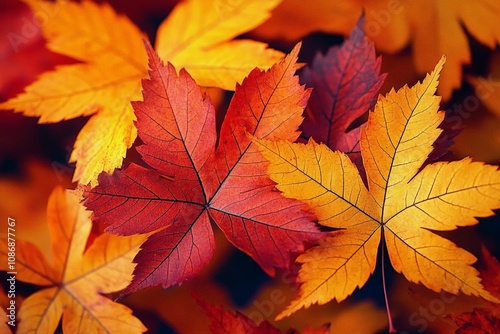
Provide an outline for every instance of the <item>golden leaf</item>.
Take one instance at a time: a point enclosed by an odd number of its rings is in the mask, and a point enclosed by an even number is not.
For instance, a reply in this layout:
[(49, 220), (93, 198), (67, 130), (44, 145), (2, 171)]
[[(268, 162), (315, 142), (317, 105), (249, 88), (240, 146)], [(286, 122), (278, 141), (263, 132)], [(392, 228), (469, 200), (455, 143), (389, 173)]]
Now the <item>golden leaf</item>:
[(375, 268), (377, 251), (381, 240), (387, 249), (393, 267), (410, 281), (423, 284), (434, 291), (462, 292), (469, 295), (476, 295), (492, 301), (499, 301), (482, 287), (477, 271), (471, 265), (477, 260), (474, 256), (432, 231), (446, 231), (478, 223), (476, 218), (493, 215), (492, 209), (500, 208), (500, 171), (495, 167), (465, 159), (455, 162), (430, 164), (421, 169), (441, 131), (438, 127), (444, 116), (444, 112), (438, 112), (439, 98), (434, 95), (438, 84), (438, 76), (444, 62), (444, 56), (431, 74), (411, 88), (405, 86), (397, 92), (393, 90), (384, 97), (380, 97), (361, 134), (361, 150), (369, 188), (363, 183), (355, 166), (344, 153), (331, 151), (327, 146), (310, 141), (307, 145), (278, 141), (255, 140), (270, 163), (268, 173), (286, 197), (296, 198), (307, 203), (322, 225), (340, 230), (321, 240), (319, 244), (297, 258), (302, 264), (298, 278), (301, 283), (300, 295), (278, 318), (287, 316), (299, 309), (315, 303), (323, 304), (333, 299), (341, 302), (357, 288), (364, 285)]

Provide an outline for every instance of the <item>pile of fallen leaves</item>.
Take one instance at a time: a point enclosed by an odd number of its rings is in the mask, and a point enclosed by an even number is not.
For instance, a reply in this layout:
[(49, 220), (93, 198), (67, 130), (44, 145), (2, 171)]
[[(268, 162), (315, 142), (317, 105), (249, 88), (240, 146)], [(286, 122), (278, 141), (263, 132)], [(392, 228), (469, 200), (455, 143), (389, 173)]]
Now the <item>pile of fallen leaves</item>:
[[(422, 6), (413, 1), (347, 1), (342, 4), (321, 0), (312, 5), (292, 0), (205, 1), (181, 0), (157, 27), (153, 46), (145, 33), (108, 3), (24, 0), (29, 7), (19, 11), (39, 20), (38, 26), (30, 22), (33, 38), (45, 37), (47, 51), (66, 58), (49, 58), (59, 65), (38, 68), (23, 92), (0, 103), (0, 109), (38, 118), (38, 123), (56, 123), (85, 116), (86, 120), (68, 153), (68, 161), (77, 167), (51, 164), (59, 179), (71, 174), (64, 187), (57, 186), (48, 198), (47, 211), (36, 228), (46, 232), (46, 248), (20, 214), (16, 219), (19, 225), (15, 242), (3, 232), (0, 241), (0, 270), (7, 272), (1, 300), (1, 333), (80, 333), (138, 333), (162, 330), (148, 325), (151, 309), (157, 317), (174, 322), (177, 303), (189, 323), (203, 311), (211, 321), (202, 323), (202, 330), (213, 333), (293, 333), (327, 333), (335, 331), (426, 330), (438, 316), (453, 333), (500, 332), (498, 277), (500, 273), (498, 262), (484, 247), (485, 268), (481, 273), (473, 266), (478, 259), (465, 245), (459, 247), (446, 232), (474, 225), (500, 208), (500, 172), (495, 165), (448, 154), (454, 138), (468, 123), (449, 126), (449, 117), (466, 116), (442, 111), (440, 92), (447, 102), (462, 84), (462, 65), (473, 62), (462, 24), (477, 41), (493, 49), (500, 40), (500, 4), (491, 0), (473, 6), (466, 0)], [(210, 277), (232, 247), (244, 253), (266, 274), (274, 278), (269, 295), (255, 293), (251, 307), (228, 310), (234, 306)], [(415, 286), (421, 285), (433, 292), (470, 297), (474, 304), (455, 302), (460, 308), (448, 311), (444, 302), (434, 298), (426, 306), (404, 305), (391, 312), (392, 295), (386, 275), (392, 268)], [(382, 60), (375, 51), (396, 52), (407, 46), (411, 42), (416, 75), (431, 72), (414, 84), (380, 94), (387, 75), (381, 73)], [(297, 41), (314, 31), (345, 34), (345, 40), (306, 63), (298, 61), (305, 44)], [(377, 313), (379, 306), (358, 301), (363, 288), (377, 269), (381, 274), (377, 296), (385, 305), (387, 319)], [(493, 89), (476, 76), (466, 76), (470, 87), (490, 93), (475, 96), (493, 111), (500, 109)], [(7, 34), (13, 53), (5, 52), (7, 61), (20, 61), (19, 49), (29, 44), (26, 24), (22, 34)], [(295, 44), (284, 53), (259, 40), (275, 38)], [(177, 330), (189, 332), (201, 327), (174, 324)], [(13, 318), (5, 312), (13, 300), (17, 310)], [(14, 272), (18, 290), (13, 292), (8, 279)], [(316, 316), (310, 319), (305, 312), (316, 303)], [(332, 300), (346, 305), (344, 309), (328, 308)], [(361, 326), (366, 313), (371, 314), (372, 322)], [(419, 309), (419, 313), (404, 312), (405, 307)], [(415, 23), (413, 12), (425, 13)], [(425, 32), (435, 27), (431, 42)], [(195, 293), (176, 290), (180, 284)], [(432, 317), (423, 316), (422, 309), (430, 309)], [(323, 14), (329, 23), (318, 24)], [(203, 283), (202, 298), (196, 286)], [(15, 250), (15, 269), (10, 265)]]

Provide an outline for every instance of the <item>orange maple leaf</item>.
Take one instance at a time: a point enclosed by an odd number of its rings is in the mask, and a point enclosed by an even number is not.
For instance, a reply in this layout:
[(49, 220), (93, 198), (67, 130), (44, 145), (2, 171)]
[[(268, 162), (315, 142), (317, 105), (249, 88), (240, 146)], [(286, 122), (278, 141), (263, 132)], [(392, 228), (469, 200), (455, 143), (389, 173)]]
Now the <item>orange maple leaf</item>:
[(429, 72), (443, 53), (447, 56), (447, 65), (442, 72), (438, 92), (442, 95), (444, 100), (449, 100), (454, 89), (461, 87), (462, 81), (462, 66), (470, 64), (472, 58), (466, 32), (481, 43), (493, 49), (500, 43), (500, 30), (497, 23), (500, 18), (500, 2), (496, 0), (471, 1), (467, 0), (421, 1), (404, 0), (400, 1), (388, 0), (355, 0), (365, 9), (367, 22), (365, 27), (368, 34), (373, 40), (379, 50), (387, 52), (395, 52), (401, 50), (411, 43), (413, 52), (414, 64), (419, 72)]
[[(133, 122), (135, 118), (130, 101), (141, 100), (141, 79), (147, 76), (147, 59), (140, 30), (127, 18), (117, 14), (108, 4), (99, 5), (85, 0), (80, 3), (59, 0), (55, 2), (35, 0), (25, 0), (36, 14), (47, 18), (42, 26), (48, 49), (73, 58), (83, 63), (59, 66), (56, 70), (44, 73), (39, 79), (26, 88), (24, 93), (0, 104), (0, 109), (13, 109), (27, 116), (40, 117), (39, 123), (53, 123), (81, 116), (93, 115), (79, 133), (69, 160), (77, 163), (73, 180), (85, 184), (97, 185), (97, 177), (102, 172), (110, 173), (121, 165), (127, 149), (131, 147), (137, 136)], [(248, 40), (230, 41), (236, 36), (258, 25), (268, 17), (270, 12), (281, 0), (266, 1), (262, 0), (243, 1), (238, 3), (227, 1), (210, 2), (195, 0), (180, 3), (161, 25), (157, 34), (157, 46), (162, 56), (176, 66), (188, 68), (200, 84), (231, 89), (255, 67), (269, 67), (284, 55), (279, 51), (268, 49), (266, 44)]]
[(77, 162), (73, 180), (86, 184), (91, 183), (95, 185), (97, 177), (101, 171), (111, 172), (117, 167), (121, 166), (123, 157), (136, 138), (136, 130), (133, 125), (134, 115), (129, 100), (139, 100), (141, 96), (140, 80), (147, 75), (147, 57), (143, 47), (142, 34), (137, 27), (126, 18), (116, 14), (108, 4), (99, 5), (89, 1), (80, 3), (65, 1), (52, 2), (32, 0), (26, 0), (35, 14), (47, 17), (42, 28), (49, 50), (77, 59), (83, 63), (61, 66), (52, 71), (44, 73), (39, 79), (26, 88), (25, 92), (1, 104), (0, 109), (13, 109), (27, 116), (40, 117), (39, 123), (53, 123), (81, 116), (93, 115), (80, 132), (74, 145), (74, 149), (70, 157), (70, 162)]
[(145, 237), (141, 236), (120, 237), (104, 234), (95, 239), (91, 246), (85, 251), (87, 241), (91, 228), (90, 213), (79, 204), (79, 197), (58, 187), (53, 192), (49, 199), (48, 208), (48, 225), (51, 241), (52, 261), (47, 260), (39, 249), (27, 242), (17, 239), (14, 244), (16, 255), (15, 268), (8, 267), (8, 253), (13, 241), (6, 238), (0, 238), (0, 271), (17, 272), (15, 276), (17, 280), (45, 287), (24, 300), (18, 314), (20, 320), (17, 333), (51, 333), (55, 331), (62, 316), (62, 327), (64, 332), (69, 333), (87, 332), (92, 333), (143, 333), (146, 329), (138, 319), (131, 315), (131, 310), (125, 306), (112, 301), (102, 295), (123, 289), (130, 282), (134, 265), (132, 261)]
[(454, 162), (443, 162), (427, 165), (420, 171), (441, 131), (438, 127), (444, 117), (444, 112), (438, 112), (440, 98), (434, 95), (438, 82), (438, 76), (444, 63), (444, 56), (431, 74), (411, 88), (405, 86), (397, 92), (393, 90), (384, 97), (380, 97), (361, 134), (361, 152), (367, 177), (368, 189), (364, 184), (356, 167), (344, 153), (331, 151), (327, 146), (310, 141), (307, 145), (280, 141), (255, 140), (259, 145), (263, 154), (271, 163), (268, 173), (285, 196), (304, 201), (317, 216), (320, 224), (340, 230), (321, 240), (317, 246), (298, 257), (298, 261), (302, 263), (298, 279), (301, 283), (300, 295), (278, 318), (287, 316), (301, 308), (316, 303), (323, 304), (333, 299), (341, 302), (357, 288), (364, 285), (375, 268), (378, 248), (381, 240), (388, 253), (394, 269), (413, 282), (422, 284), (434, 291), (462, 292), (469, 295), (477, 295), (489, 300), (499, 301), (482, 287), (477, 271), (471, 265), (477, 260), (474, 256), (448, 240), (432, 232), (453, 230), (460, 226), (469, 226), (477, 223), (476, 217), (484, 217), (494, 214), (491, 210), (500, 208), (500, 171), (495, 167), (465, 159)]
[(462, 78), (462, 66), (470, 64), (472, 58), (467, 34), (493, 50), (500, 42), (500, 30), (497, 23), (500, 18), (500, 2), (493, 0), (474, 1), (466, 0), (417, 1), (405, 0), (355, 0), (339, 1), (319, 0), (312, 3), (298, 0), (285, 0), (274, 12), (272, 18), (256, 29), (253, 34), (260, 38), (275, 39), (279, 38), (293, 41), (303, 38), (305, 35), (319, 31), (330, 33), (349, 35), (359, 16), (364, 11), (366, 19), (365, 31), (374, 42), (378, 50), (390, 53), (400, 52), (411, 44), (414, 62), (417, 70), (422, 73), (431, 71), (439, 57), (445, 53), (448, 58), (448, 65), (442, 72), (439, 92), (445, 100), (450, 99), (453, 89), (460, 87)]

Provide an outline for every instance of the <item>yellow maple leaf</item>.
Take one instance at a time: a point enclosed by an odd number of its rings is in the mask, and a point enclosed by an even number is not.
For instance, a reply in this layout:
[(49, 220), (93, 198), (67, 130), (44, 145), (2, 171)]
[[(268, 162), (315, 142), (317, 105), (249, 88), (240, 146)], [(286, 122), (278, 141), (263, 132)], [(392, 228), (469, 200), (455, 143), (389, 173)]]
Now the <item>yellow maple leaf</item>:
[(271, 18), (252, 31), (251, 35), (257, 36), (266, 40), (284, 40), (288, 42), (293, 42), (302, 39), (307, 35), (319, 32), (341, 34), (348, 37), (363, 11), (357, 0), (347, 1), (317, 0), (308, 2), (301, 0), (283, 0), (281, 4), (274, 10)]
[(447, 57), (447, 65), (442, 72), (440, 82), (439, 92), (445, 100), (450, 100), (453, 89), (461, 87), (462, 77), (462, 66), (470, 64), (471, 60), (470, 48), (464, 28), (478, 41), (492, 49), (500, 43), (500, 30), (497, 23), (500, 18), (500, 2), (496, 0), (471, 1), (467, 0), (442, 0), (438, 1), (428, 0), (421, 1), (401, 0), (356, 0), (365, 9), (367, 23), (366, 28), (368, 35), (372, 38), (379, 49), (388, 52), (400, 51), (411, 42), (415, 66), (419, 72), (426, 72), (431, 70), (436, 62), (444, 53)]
[[(85, 251), (92, 224), (90, 218), (90, 213), (81, 206), (77, 195), (57, 187), (50, 196), (47, 211), (49, 232), (51, 237), (52, 261), (48, 261), (34, 245), (19, 239), (15, 240), (4, 238), (0, 238), (0, 270), (18, 273), (14, 276), (17, 280), (45, 287), (24, 300), (18, 314), (19, 322), (17, 333), (54, 333), (62, 316), (62, 328), (65, 333), (79, 333), (83, 332), (94, 333), (143, 333), (146, 329), (140, 321), (131, 315), (131, 310), (121, 304), (116, 303), (101, 295), (121, 290), (130, 282), (134, 265), (131, 260), (137, 254), (140, 244), (145, 240), (144, 236), (121, 237), (104, 234), (96, 238), (90, 247)], [(8, 266), (8, 257), (13, 245), (16, 258), (13, 267)]]
[(99, 5), (88, 1), (80, 3), (65, 1), (52, 2), (32, 0), (26, 0), (35, 14), (46, 18), (43, 23), (43, 31), (49, 50), (77, 59), (83, 63), (61, 66), (52, 71), (44, 73), (39, 79), (25, 89), (25, 92), (1, 104), (0, 109), (13, 109), (27, 116), (40, 117), (39, 123), (53, 123), (81, 116), (93, 115), (79, 133), (69, 162), (77, 162), (73, 180), (85, 184), (97, 185), (97, 177), (101, 171), (109, 173), (121, 165), (127, 149), (131, 146), (136, 137), (136, 130), (133, 124), (134, 116), (130, 101), (141, 99), (141, 79), (147, 75), (147, 59), (142, 40), (142, 35), (138, 28), (126, 18), (116, 14), (108, 4)]
[(241, 1), (220, 0), (214, 1), (192, 0), (181, 2), (159, 27), (155, 47), (161, 59), (173, 63), (177, 68), (185, 67), (199, 85), (219, 87), (233, 91), (235, 82), (241, 82), (246, 75), (256, 67), (267, 68), (271, 66), (283, 57), (283, 53), (272, 49), (267, 49), (267, 44), (245, 39), (237, 40), (231, 40), (235, 37), (257, 26), (270, 17), (270, 10), (277, 6), (282, 0), (263, 0)]
[(439, 92), (445, 100), (450, 99), (453, 89), (460, 87), (462, 78), (462, 66), (470, 64), (471, 56), (467, 33), (481, 43), (493, 49), (500, 43), (500, 30), (497, 25), (500, 18), (500, 2), (496, 0), (471, 1), (467, 0), (423, 0), (419, 1), (407, 0), (356, 0), (340, 1), (318, 0), (313, 3), (296, 0), (284, 0), (282, 4), (276, 8), (273, 17), (253, 32), (255, 36), (271, 39), (281, 38), (291, 41), (296, 41), (308, 34), (320, 31), (330, 33), (339, 33), (348, 36), (363, 11), (366, 21), (365, 30), (369, 38), (373, 40), (378, 50), (390, 53), (400, 52), (411, 44), (416, 69), (421, 73), (430, 72), (442, 54), (446, 54), (448, 58), (446, 67), (441, 74)]
[[(110, 173), (121, 165), (127, 149), (131, 147), (137, 136), (133, 122), (135, 118), (130, 101), (141, 100), (141, 79), (147, 77), (147, 58), (143, 43), (143, 36), (139, 29), (126, 17), (116, 14), (108, 4), (98, 4), (85, 0), (80, 3), (60, 0), (53, 2), (37, 0), (24, 0), (38, 17), (44, 18), (42, 26), (49, 50), (77, 59), (83, 63), (61, 66), (44, 74), (21, 94), (0, 104), (0, 109), (13, 109), (27, 116), (40, 117), (39, 123), (53, 123), (81, 116), (93, 115), (80, 132), (76, 140), (69, 162), (77, 162), (73, 180), (96, 187), (98, 175), (102, 172)], [(165, 61), (169, 61), (178, 67), (187, 67), (200, 85), (215, 86), (231, 90), (255, 67), (269, 67), (284, 55), (280, 51), (265, 48), (266, 44), (248, 40), (230, 41), (236, 36), (258, 25), (270, 15), (269, 11), (282, 0), (265, 1), (255, 0), (238, 2), (221, 0), (214, 3), (209, 1), (190, 0), (179, 4), (159, 28), (157, 46)]]
[(236, 0), (219, 0), (215, 1), (192, 0), (180, 2), (159, 28), (155, 47), (160, 57), (165, 61), (169, 61), (179, 68), (184, 67), (195, 79), (200, 86), (215, 86), (234, 91), (234, 83), (239, 82), (256, 67), (267, 68), (271, 66), (283, 57), (283, 53), (272, 49), (267, 49), (267, 44), (245, 39), (239, 40), (231, 40), (237, 36), (254, 28), (270, 17), (270, 11), (283, 0), (254, 0), (250, 1)]
[(333, 299), (341, 302), (357, 288), (364, 285), (375, 268), (377, 252), (381, 240), (387, 249), (393, 268), (411, 281), (422, 284), (434, 291), (461, 292), (494, 301), (499, 301), (482, 287), (477, 271), (471, 265), (477, 260), (473, 255), (431, 231), (447, 231), (478, 223), (476, 218), (493, 215), (492, 209), (500, 208), (500, 171), (495, 167), (465, 159), (455, 162), (441, 162), (428, 165), (418, 172), (432, 150), (432, 145), (442, 131), (438, 127), (445, 114), (438, 111), (440, 98), (434, 95), (438, 84), (438, 77), (444, 62), (444, 56), (431, 74), (411, 88), (405, 86), (397, 92), (393, 90), (384, 97), (380, 97), (361, 134), (361, 151), (368, 184), (368, 190), (363, 182), (356, 167), (344, 153), (331, 151), (327, 146), (310, 141), (307, 145), (263, 140), (255, 140), (264, 155), (270, 162), (268, 172), (284, 195), (304, 201), (317, 216), (319, 223), (339, 230), (299, 257), (297, 261), (303, 263), (297, 279), (302, 283), (299, 296), (278, 318), (287, 316), (299, 309), (315, 303), (323, 304)]

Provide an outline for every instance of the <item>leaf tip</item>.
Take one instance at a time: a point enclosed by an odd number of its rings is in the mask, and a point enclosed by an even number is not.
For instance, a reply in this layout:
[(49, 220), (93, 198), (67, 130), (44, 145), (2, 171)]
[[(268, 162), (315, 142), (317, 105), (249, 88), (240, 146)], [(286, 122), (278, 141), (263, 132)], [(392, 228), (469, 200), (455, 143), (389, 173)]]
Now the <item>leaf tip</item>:
[(296, 57), (298, 57), (299, 52), (300, 52), (302, 45), (302, 41), (299, 41), (293, 48), (291, 52), (290, 51), (290, 55), (292, 55)]
[(447, 59), (447, 58), (445, 54), (443, 54), (438, 62), (435, 67), (434, 72), (435, 72), (439, 75), (442, 70)]
[(292, 303), (287, 306), (285, 310), (281, 311), (275, 318), (276, 321), (279, 321), (290, 316), (294, 313), (296, 312), (303, 307), (307, 309), (310, 305), (305, 305), (302, 303), (300, 303), (300, 299), (295, 299), (297, 300), (292, 301)]

